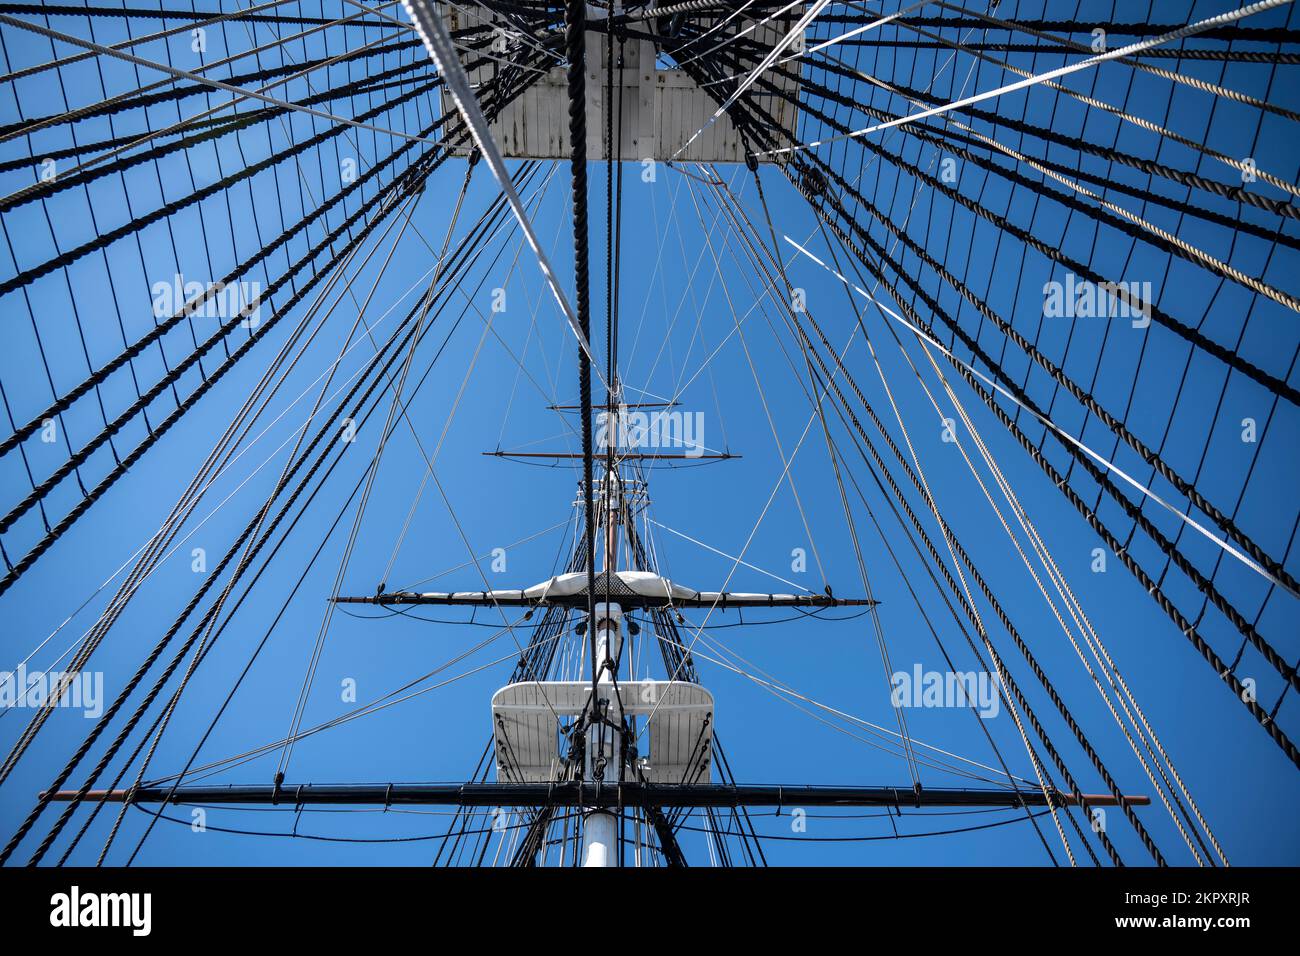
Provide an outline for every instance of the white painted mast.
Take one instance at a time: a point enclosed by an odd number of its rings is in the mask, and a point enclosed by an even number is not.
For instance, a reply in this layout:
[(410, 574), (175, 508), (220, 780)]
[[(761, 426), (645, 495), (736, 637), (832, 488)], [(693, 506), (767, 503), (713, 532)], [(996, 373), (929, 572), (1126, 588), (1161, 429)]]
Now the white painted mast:
[[(553, 779), (558, 760), (555, 719), (576, 712), (586, 718), (583, 781), (594, 787), (617, 786), (629, 777), (654, 782), (688, 783), (708, 780), (713, 698), (704, 688), (682, 681), (617, 681), (623, 643), (623, 604), (607, 601), (594, 603), (587, 624), (595, 653), (590, 685), (569, 681), (521, 681), (500, 689), (492, 698), (499, 778), (505, 780)], [(508, 104), (493, 122), (484, 117), (473, 92), (482, 70), (498, 70), (496, 63), (466, 70), (447, 30), (464, 16), (495, 24), (499, 38), (512, 33), (508, 20), (482, 3), (436, 11), (430, 0), (403, 0), (411, 20), (443, 77), (444, 115), (451, 99), (509, 201), (549, 284), (597, 375), (596, 361), (505, 172), (503, 157), (566, 158), (572, 150), (563, 137), (564, 115), (570, 109), (567, 70), (557, 65), (540, 78), (536, 91)], [(623, 45), (617, 85), (586, 84), (586, 111), (594, 117), (618, 117), (609, 151), (619, 157), (738, 163), (745, 160), (745, 143), (722, 110), (697, 131), (694, 118), (705, 113), (711, 98), (683, 71), (658, 68), (653, 39), (645, 36)], [(618, 572), (618, 526), (623, 516), (623, 493), (614, 455), (607, 456), (604, 482), (605, 538), (601, 577), (607, 590), (616, 581), (629, 607), (649, 606), (635, 587), (647, 587), (671, 604), (678, 589), (652, 572)], [(618, 866), (621, 811), (604, 807), (585, 807), (581, 857), (583, 866)], [(646, 744), (653, 766), (628, 775), (621, 740), (625, 719), (645, 715)], [(596, 31), (585, 35), (585, 57), (590, 79), (597, 80), (603, 56), (608, 69), (615, 52)], [(598, 161), (607, 158), (601, 123), (587, 124), (587, 159)], [(473, 603), (490, 598), (486, 591), (480, 595), (408, 595), (403, 600)], [(726, 604), (732, 596), (689, 593), (682, 599)], [(755, 40), (776, 42), (775, 27), (756, 22)], [(779, 100), (771, 106), (793, 130), (794, 110)], [(606, 10), (589, 8), (592, 19), (624, 13), (621, 2)], [(611, 412), (617, 384), (605, 383)], [(769, 604), (771, 596), (743, 595), (742, 604), (759, 597)], [(539, 599), (544, 602), (552, 590), (548, 583)], [(588, 603), (603, 595), (586, 594)]]
[[(604, 783), (612, 770), (615, 784), (621, 776), (622, 749), (619, 731), (623, 723), (623, 710), (614, 686), (617, 665), (622, 653), (622, 607), (616, 603), (594, 603), (594, 621), (589, 622), (596, 652), (594, 658), (599, 669), (593, 684), (596, 694), (587, 731), (584, 773), (589, 781)], [(619, 815), (609, 809), (597, 810), (584, 810), (582, 862), (583, 867), (620, 866), (618, 847)], [(607, 572), (617, 569), (617, 532), (619, 512), (615, 490), (618, 480), (616, 467), (610, 464), (606, 471), (603, 492), (605, 511), (605, 537), (602, 570)]]
[[(595, 605), (595, 624), (596, 658), (601, 669), (597, 682), (597, 699), (593, 707), (587, 731), (584, 776), (592, 783), (618, 783), (622, 760), (622, 750), (619, 732), (624, 715), (613, 684), (613, 669), (621, 654), (622, 640), (622, 609), (618, 604), (601, 602)], [(582, 865), (596, 867), (620, 865), (617, 845), (619, 817), (613, 809), (584, 809)]]

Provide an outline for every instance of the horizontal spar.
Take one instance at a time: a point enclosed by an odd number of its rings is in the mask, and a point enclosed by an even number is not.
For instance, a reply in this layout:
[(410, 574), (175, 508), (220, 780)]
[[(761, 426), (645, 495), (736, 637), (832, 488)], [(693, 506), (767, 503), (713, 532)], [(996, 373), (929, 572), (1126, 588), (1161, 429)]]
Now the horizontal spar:
[[(619, 451), (614, 453), (614, 457), (621, 462), (647, 460), (722, 460), (741, 459), (743, 455), (728, 453), (670, 453), (664, 452), (642, 453), (631, 453)], [(484, 451), (482, 455), (506, 458), (529, 458), (567, 460), (572, 459), (583, 459), (583, 453), (555, 452)], [(605, 457), (605, 452), (597, 451), (594, 456), (599, 459)]]
[[(624, 608), (669, 607), (680, 609), (705, 609), (802, 607), (827, 608), (856, 606), (867, 607), (875, 606), (878, 602), (869, 599), (837, 598), (821, 594), (755, 594), (736, 592), (702, 592), (695, 596), (671, 598), (657, 595), (632, 595), (604, 592), (598, 586), (597, 595), (602, 601), (607, 597)], [(446, 605), (519, 607), (558, 606), (586, 609), (588, 604), (585, 592), (565, 595), (532, 596), (521, 590), (495, 590), (458, 592), (395, 592), (356, 596), (337, 596), (330, 599), (335, 603), (385, 605)]]
[[(190, 804), (301, 805), (320, 804), (389, 805), (629, 807), (795, 807), (820, 806), (865, 807), (1000, 807), (1047, 806), (1042, 790), (922, 789), (916, 792), (910, 787), (739, 785), (646, 785), (634, 783), (601, 786), (581, 781), (531, 784), (338, 784), (199, 786), (172, 788), (165, 786), (90, 791), (82, 798), (89, 801)], [(1111, 795), (1080, 795), (1052, 792), (1056, 805), (1116, 806), (1119, 801)], [(1149, 806), (1149, 796), (1122, 796), (1128, 805)], [(71, 801), (78, 791), (56, 791), (53, 801)]]
[[(779, 594), (768, 593), (699, 591), (677, 584), (651, 572), (625, 570), (616, 572), (602, 571), (595, 577), (595, 593), (599, 601), (618, 604), (624, 610), (632, 608), (712, 609), (782, 607), (832, 608), (846, 606), (872, 607), (878, 602), (863, 598), (837, 598), (831, 593)], [(336, 596), (330, 599), (336, 603), (391, 605), (442, 605), (522, 607), (528, 608), (553, 606), (583, 609), (588, 607), (586, 572), (563, 574), (525, 589), (496, 589), (487, 591), (437, 592), (388, 592), (363, 596)]]

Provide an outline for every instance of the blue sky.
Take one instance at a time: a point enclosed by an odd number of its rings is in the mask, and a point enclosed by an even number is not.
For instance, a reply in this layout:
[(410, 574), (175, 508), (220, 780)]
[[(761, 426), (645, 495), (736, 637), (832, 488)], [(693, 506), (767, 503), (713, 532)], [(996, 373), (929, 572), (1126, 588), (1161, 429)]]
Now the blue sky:
[[(803, 362), (778, 310), (756, 303), (763, 292), (703, 183), (661, 166), (652, 183), (625, 167), (620, 367), (627, 387), (704, 414), (706, 444), (742, 459), (651, 474), (651, 533), (665, 573), (696, 589), (786, 587), (673, 531), (811, 589), (858, 595), (864, 587), (825, 441), (800, 383)], [(344, 594), (412, 586), (504, 546), (508, 569), (487, 574), (493, 586), (527, 586), (553, 574), (571, 542), (576, 467), (542, 468), (481, 455), (498, 449), (575, 450), (574, 417), (544, 407), (577, 401), (576, 348), (526, 249), (512, 233), (471, 270), (464, 299), (441, 311), (413, 361), (410, 421), (435, 463), (447, 507), (405, 425), (389, 441), (340, 586)], [(1238, 522), (1274, 557), (1289, 556), (1298, 475), (1296, 411), (1234, 374), (1161, 329), (1135, 330), (1125, 321), (1043, 319), (1041, 288), (1064, 270), (888, 166), (864, 164), (856, 143), (821, 151), (986, 300), (1093, 392), (1187, 475), (1217, 504), (1231, 510), (1250, 470)], [(941, 365), (1234, 864), (1296, 864), (1295, 769), (1114, 556), (1095, 574), (1096, 535), (950, 368)], [(340, 160), (355, 154), (362, 170), (394, 146), (379, 134), (357, 132), (234, 189), (125, 240), (7, 297), (0, 376), (14, 421), (26, 421), (52, 398), (31, 327), (40, 327), (51, 376), (61, 392), (83, 380), (88, 364), (97, 368), (152, 325), (148, 288), (159, 279), (218, 277), (340, 182)], [(695, 647), (702, 680), (717, 698), (716, 731), (741, 782), (911, 785), (904, 760), (828, 725), (816, 704), (796, 705), (713, 660), (739, 654), (751, 676), (774, 675), (808, 699), (889, 729), (897, 726), (871, 618), (740, 627), (735, 612), (713, 614)], [(914, 338), (905, 347), (945, 412), (936, 413), (880, 313), (857, 298), (889, 395), (857, 328), (849, 293), (821, 267), (784, 245), (790, 278), (897, 441), (891, 394), (937, 502), (1125, 792), (1150, 793), (1152, 787), (940, 421), (955, 414)], [(92, 623), (114, 587), (97, 591), (156, 529), (297, 318), (278, 325), (4, 597), (5, 671), (57, 631), (32, 661), (44, 667)], [(288, 781), (451, 781), (469, 776), (489, 736), (489, 697), (508, 677), (515, 645), (507, 634), (416, 687), (459, 679), (296, 744)], [(202, 546), (212, 566), (270, 490), (326, 368), (346, 342), (359, 305), (345, 297), (254, 430), (262, 435), (209, 490), (196, 515), (209, 516), (153, 574), (92, 660), (112, 696), (199, 584), (190, 553)], [(1159, 307), (1229, 344), (1251, 361), (1285, 378), (1300, 340), (1290, 311), (1086, 220), (965, 164), (956, 187), (1109, 277), (1152, 282)], [(307, 812), (210, 810), (207, 833), (159, 822), (136, 859), (139, 864), (426, 864), (436, 842), (347, 843), (223, 834), (216, 827), (354, 838), (418, 837), (441, 832), (445, 815)], [(158, 205), (284, 147), (280, 122), (211, 146), (9, 212), (0, 270), (7, 277)], [(196, 672), (155, 754), (149, 777), (184, 765), (374, 454), (384, 402)], [(286, 735), (356, 509), (351, 507), (298, 587), (196, 762), (227, 758)], [(884, 532), (882, 537), (850, 484), (852, 519), (894, 669), (947, 669), (907, 581), (961, 671), (976, 662), (841, 425), (831, 417), (833, 438)], [(305, 727), (349, 713), (339, 688), (352, 679), (362, 704), (443, 666), (496, 632), (484, 626), (334, 614), (302, 716)], [(1170, 84), (1111, 63), (1066, 84), (1145, 116), (1295, 182), (1296, 142), (1286, 120), (1237, 105), (1179, 88), (1164, 116)], [(941, 837), (893, 840), (894, 822), (877, 817), (825, 819), (812, 813), (805, 836), (860, 842), (767, 842), (771, 863), (959, 865), (1050, 862), (1028, 822)], [(410, 306), (448, 226), (465, 170), (457, 159), (431, 180), (365, 314), (380, 341)], [(995, 767), (986, 727), (1018, 776), (1034, 775), (1006, 709), (983, 726), (961, 709), (908, 709), (911, 736), (964, 759)], [(131, 66), (88, 61), (65, 68), (63, 85), (29, 81), (0, 92), (2, 122), (54, 112), (140, 85)], [(1115, 200), (1250, 273), (1294, 293), (1295, 251), (1200, 224), (1122, 196)], [(998, 112), (1150, 158), (1155, 139), (1041, 89), (1001, 97)], [(0, 793), (0, 820), (8, 837), (92, 723), (61, 709)], [(881, 55), (878, 73), (951, 98), (1006, 82), (999, 71), (925, 50)], [(1105, 789), (1000, 626), (989, 633), (1085, 790)], [(541, 168), (535, 220), (562, 277), (572, 276), (567, 169)], [(762, 170), (775, 231), (826, 259), (826, 243), (807, 207), (774, 169)], [(1296, 87), (1283, 66), (1270, 92), (1266, 66), (1193, 62), (1179, 69), (1296, 109)], [(1151, 470), (1070, 400), (1051, 405), (1057, 423), (1145, 482)], [(604, 341), (604, 173), (592, 168), (593, 330)], [(1226, 557), (1214, 581), (1252, 619), (1267, 590), (1259, 575)], [(1265, 603), (1257, 626), (1285, 655), (1295, 658), (1294, 600), (1279, 592)], [(915, 834), (1002, 822), (1007, 812), (902, 817), (897, 833)], [(1048, 4), (1045, 16), (1139, 21), (1147, 5)], [(1193, 860), (1159, 804), (1139, 812), (1171, 863)], [(50, 58), (46, 40), (4, 29), (6, 71)], [(484, 168), (476, 171), (452, 242), (458, 242), (496, 191)], [(1224, 3), (1159, 3), (1147, 18), (1173, 24), (1221, 12)], [(939, 301), (992, 349), (1002, 338), (946, 288)], [(1260, 700), (1271, 708), (1281, 683), (1249, 648), (1237, 673), (1257, 678)], [(64, 420), (74, 444), (103, 426), (97, 401), (82, 401)], [(30, 469), (41, 478), (67, 459), (66, 444), (25, 443)], [(270, 783), (279, 750), (208, 781)], [(1241, 635), (1211, 609), (1201, 632), (1230, 661)], [(943, 157), (894, 130), (880, 141), (926, 169)], [(32, 511), (2, 538), (12, 560), (44, 530)], [(11, 454), (0, 465), (6, 502), (31, 490), (23, 463)], [(752, 178), (743, 167), (720, 170), (764, 230)], [(1109, 831), (1126, 862), (1147, 862), (1132, 832), (1112, 810)], [(1217, 547), (1187, 528), (1178, 540), (1198, 568), (1213, 568)], [(118, 374), (101, 391), (110, 417), (135, 397), (130, 375)], [(137, 116), (83, 123), (89, 140), (141, 130)], [(149, 820), (131, 812), (109, 862), (123, 862)], [(243, 27), (208, 37), (208, 59), (250, 45)], [(483, 582), (471, 565), (420, 587), (476, 590)], [(1145, 187), (1137, 171), (1087, 156), (1084, 169)], [(1199, 608), (1195, 589), (1172, 570), (1167, 591), (1181, 608)], [(102, 818), (71, 861), (93, 863), (109, 823)], [(363, 301), (389, 245), (384, 241), (352, 286)], [(50, 495), (52, 517), (81, 499), (71, 480)], [(165, 339), (171, 363), (194, 347), (185, 325)], [(164, 371), (156, 347), (134, 365), (142, 384)], [(1192, 151), (1166, 142), (1160, 161), (1195, 170)], [(926, 786), (988, 785), (926, 767)], [(28, 715), (0, 712), (0, 739), (11, 744)], [(371, 348), (363, 342), (339, 364), (339, 381), (356, 372)], [(427, 101), (399, 113), (408, 130), (431, 123)], [(82, 469), (89, 485), (113, 466), (104, 448)], [(1151, 503), (1146, 513), (1171, 536), (1181, 522)], [(1138, 535), (1133, 554), (1158, 572), (1158, 552)], [(33, 142), (32, 155), (66, 145), (66, 129)], [(792, 835), (785, 818), (756, 820), (760, 833)], [(287, 121), (300, 139), (325, 121), (298, 115)], [(118, 23), (95, 21), (98, 43), (123, 38)], [(5, 194), (33, 180), (30, 170), (3, 173)], [(1035, 371), (1027, 390), (1046, 404), (1051, 382)], [(683, 840), (694, 861), (709, 861), (701, 833)], [(185, 37), (170, 46), (176, 65), (196, 62)], [(1019, 3), (1003, 16), (1044, 16), (1044, 3)], [(1198, 193), (1197, 202), (1236, 216), (1237, 205)], [(149, 112), (154, 127), (177, 120), (174, 104)], [(1260, 442), (1241, 441), (1242, 418), (1261, 423)], [(1252, 26), (1287, 25), (1286, 9), (1259, 16)], [(1203, 175), (1228, 182), (1233, 171), (1202, 160)], [(1041, 819), (1048, 846), (1064, 860), (1050, 818)], [(117, 442), (127, 450), (145, 434), (136, 423)], [(1025, 357), (1009, 353), (1006, 367), (1024, 381)], [(505, 289), (506, 311), (491, 313), (491, 289)], [(1241, 215), (1273, 227), (1277, 218), (1248, 207)], [(86, 36), (86, 23), (60, 18), (55, 26)], [(792, 571), (792, 550), (808, 551), (807, 571)], [(20, 141), (3, 144), (5, 159), (29, 155)], [(1078, 155), (1054, 146), (1051, 159), (1077, 164)], [(1113, 504), (1101, 516), (1127, 531)], [(217, 319), (193, 320), (200, 338)]]

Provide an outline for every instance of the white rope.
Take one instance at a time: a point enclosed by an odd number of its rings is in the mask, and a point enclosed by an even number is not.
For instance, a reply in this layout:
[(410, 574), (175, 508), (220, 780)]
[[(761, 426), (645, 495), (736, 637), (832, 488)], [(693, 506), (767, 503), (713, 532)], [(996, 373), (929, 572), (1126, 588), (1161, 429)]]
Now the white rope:
[(1291, 0), (1261, 0), (1253, 4), (1190, 24), (1160, 36), (1145, 40), (1009, 84), (955, 101), (848, 133), (804, 144), (761, 152), (755, 155), (774, 155), (791, 153), (832, 143), (840, 140), (864, 136), (884, 129), (907, 124), (936, 115), (959, 109), (1086, 69), (1107, 61), (1123, 57), (1241, 20), (1247, 17), (1291, 2)]
[(680, 531), (653, 519), (646, 518), (651, 523), (671, 533), (722, 557), (737, 561), (742, 565), (806, 593), (813, 593), (810, 589), (782, 577), (711, 546)]
[(437, 145), (435, 140), (413, 134), (355, 120), (303, 105), (202, 76), (197, 73), (176, 68), (142, 57), (6, 15), (0, 15), (0, 23), (37, 33), (47, 37), (137, 65), (162, 72), (206, 86), (265, 102), (281, 108), (304, 113), (333, 122), (412, 141)]
[(1093, 459), (1097, 463), (1120, 478), (1139, 492), (1164, 508), (1221, 548), (1227, 553), (1277, 586), (1297, 597), (1298, 593), (1246, 555), (1165, 500), (1110, 461), (1100, 455), (1045, 416), (1027, 406), (1000, 385), (951, 352), (940, 343), (848, 279), (788, 236), (784, 239), (805, 255), (875, 304), (882, 312), (932, 345), (953, 361), (959, 364), (994, 390), (1027, 412), (1044, 425)]
[(560, 285), (508, 173), (503, 159), (453, 46), (440, 16), (431, 10), (426, 0), (401, 0), (444, 81), (445, 86), (515, 215), (543, 274), (580, 347), (591, 362), (592, 370), (605, 387), (609, 388), (579, 322), (577, 315)]
[[(848, 32), (821, 42), (801, 53), (795, 53), (777, 60), (775, 65), (780, 66), (805, 56), (810, 56), (850, 38), (868, 32), (915, 11), (934, 0), (920, 0), (911, 6), (858, 27)], [(741, 74), (735, 73), (700, 84), (701, 88), (716, 85), (738, 78)]]
[(794, 26), (773, 48), (728, 98), (698, 130), (680, 147), (675, 151), (668, 161), (672, 162), (694, 143), (697, 138), (717, 121), (758, 79), (793, 42), (798, 37), (802, 36), (806, 27), (832, 0), (818, 0), (815, 6), (802, 17)]

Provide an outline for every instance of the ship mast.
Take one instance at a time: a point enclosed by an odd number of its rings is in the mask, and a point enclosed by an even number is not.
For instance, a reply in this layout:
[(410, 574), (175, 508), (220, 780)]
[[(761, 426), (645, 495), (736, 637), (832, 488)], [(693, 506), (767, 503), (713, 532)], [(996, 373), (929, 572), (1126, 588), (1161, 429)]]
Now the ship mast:
[[(623, 738), (625, 720), (620, 700), (615, 688), (618, 664), (622, 653), (622, 609), (618, 604), (604, 601), (594, 604), (594, 612), (588, 624), (598, 669), (593, 681), (593, 706), (588, 715), (585, 770), (590, 780), (602, 784), (610, 768), (614, 768), (620, 783), (623, 779)], [(613, 808), (585, 808), (584, 812), (582, 866), (606, 867), (618, 864), (618, 834), (622, 814)], [(602, 494), (604, 515), (604, 551), (602, 559), (602, 572), (607, 582), (616, 562), (618, 511), (614, 491), (617, 481), (612, 447), (607, 452)], [(612, 401), (612, 391), (606, 405), (607, 411)]]
[[(727, 608), (821, 608), (873, 606), (874, 600), (831, 595), (695, 591), (650, 569), (618, 569), (619, 527), (630, 520), (627, 486), (619, 471), (620, 461), (638, 456), (610, 447), (599, 495), (603, 549), (600, 574), (594, 574), (595, 556), (588, 552), (585, 569), (561, 574), (527, 588), (471, 592), (398, 592), (332, 598), (337, 603), (394, 606), (423, 604), (468, 607), (592, 610), (578, 621), (574, 632), (587, 639), (597, 666), (590, 681), (523, 679), (505, 685), (492, 696), (492, 718), (498, 782), (346, 784), (284, 783), (224, 786), (149, 784), (126, 789), (51, 792), (41, 796), (60, 803), (78, 799), (138, 804), (449, 806), (465, 809), (534, 809), (544, 831), (549, 810), (573, 807), (583, 820), (578, 860), (586, 867), (624, 866), (620, 828), (627, 811), (639, 811), (652, 826), (665, 861), (674, 866), (686, 863), (666, 814), (684, 810), (814, 807), (882, 807), (895, 809), (943, 807), (1145, 806), (1151, 802), (1145, 795), (1081, 794), (1053, 789), (919, 789), (908, 786), (864, 786), (715, 783), (711, 779), (714, 701), (705, 687), (670, 672), (667, 680), (619, 679), (626, 637), (637, 634), (631, 613)], [(631, 555), (632, 528), (624, 529)], [(655, 640), (668, 642), (656, 627)], [(645, 494), (638, 481), (633, 496)]]
[[(625, 142), (642, 143), (654, 158), (669, 160), (685, 152), (691, 161), (738, 162), (742, 143), (728, 121), (719, 122), (713, 136), (691, 140), (669, 156), (655, 152), (657, 129), (643, 142), (656, 91), (640, 87), (644, 75), (618, 87), (620, 126), (613, 128), (610, 104), (587, 85), (592, 62), (600, 64), (603, 36), (586, 26), (587, 4), (566, 2), (568, 154), (573, 178), (576, 293), (571, 305), (543, 254), (503, 165), (502, 153), (473, 93), (476, 77), (466, 76), (440, 15), (428, 0), (403, 0), (483, 158), (504, 191), (579, 346), (579, 393), (583, 444), (581, 492), (586, 543), (573, 570), (526, 588), (462, 592), (394, 592), (330, 598), (336, 603), (396, 606), (421, 604), (554, 610), (582, 615), (575, 628), (589, 652), (590, 680), (549, 680), (524, 668), (491, 698), (496, 783), (293, 784), (278, 777), (271, 786), (140, 785), (126, 789), (45, 792), (41, 801), (261, 805), (437, 805), (461, 808), (534, 808), (543, 837), (553, 808), (574, 807), (582, 819), (579, 862), (588, 867), (624, 865), (620, 832), (627, 810), (639, 810), (655, 830), (659, 850), (671, 866), (686, 863), (665, 812), (699, 808), (794, 807), (1027, 807), (1147, 805), (1147, 796), (1118, 794), (1086, 795), (1047, 787), (962, 790), (880, 785), (868, 786), (713, 783), (714, 699), (682, 666), (670, 667), (666, 680), (619, 678), (626, 640), (637, 633), (633, 612), (681, 614), (683, 610), (871, 607), (875, 600), (811, 593), (797, 594), (703, 591), (663, 578), (654, 567), (619, 568), (619, 530), (624, 521), (629, 565), (637, 563), (624, 465), (645, 460), (739, 457), (727, 454), (645, 452), (621, 447), (622, 427), (606, 428), (599, 494), (594, 479), (593, 420), (586, 179), (588, 161), (622, 158)], [(625, 412), (617, 366), (617, 294), (611, 294), (604, 408), (609, 424)], [(653, 44), (644, 38), (628, 42), (631, 62), (653, 70)], [(573, 452), (496, 452), (501, 457), (573, 459)], [(607, 140), (586, 129), (586, 113), (593, 109), (606, 120)], [(506, 142), (505, 156), (535, 155), (527, 142)], [(614, 55), (611, 31), (603, 53), (611, 93)], [(599, 570), (596, 565), (596, 528), (604, 538)], [(673, 649), (689, 665), (689, 648), (677, 642)], [(640, 103), (626, 122), (622, 105)], [(501, 129), (526, 130), (527, 124), (506, 122)], [(654, 637), (662, 645), (672, 643), (656, 626)], [(615, 3), (608, 17), (622, 17), (622, 5)], [(535, 858), (540, 841), (524, 844)]]

